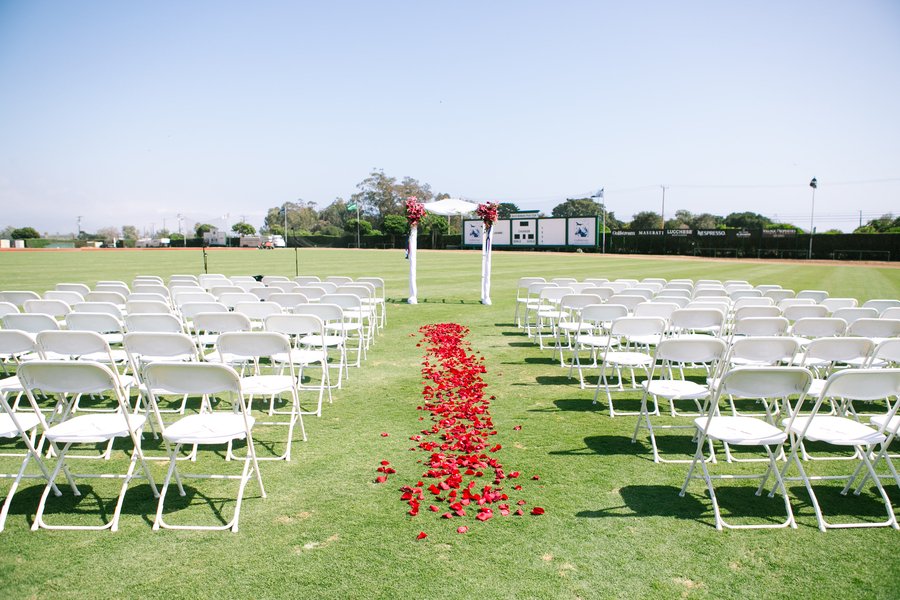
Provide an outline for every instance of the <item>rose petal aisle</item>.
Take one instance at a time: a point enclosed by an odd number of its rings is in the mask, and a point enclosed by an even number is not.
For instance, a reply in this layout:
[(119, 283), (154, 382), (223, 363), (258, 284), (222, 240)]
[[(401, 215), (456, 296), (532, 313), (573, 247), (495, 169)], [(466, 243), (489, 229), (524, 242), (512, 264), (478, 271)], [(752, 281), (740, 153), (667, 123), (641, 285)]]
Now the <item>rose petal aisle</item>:
[[(507, 473), (495, 455), (502, 449), (499, 443), (491, 443), (490, 438), (499, 432), (494, 428), (489, 408), (493, 396), (485, 397), (486, 385), (482, 376), (485, 372), (483, 357), (474, 354), (465, 338), (469, 332), (468, 328), (454, 323), (424, 325), (419, 331), (424, 336), (419, 346), (425, 348), (422, 370), (424, 403), (416, 409), (430, 413), (432, 426), (409, 438), (419, 443), (411, 449), (427, 452), (429, 457), (420, 461), (428, 466), (421, 477), (432, 482), (421, 481), (401, 488), (401, 499), (409, 505), (409, 515), (418, 516), (421, 505), (447, 519), (471, 517), (484, 523), (495, 516), (524, 515), (525, 499), (515, 499), (516, 509), (510, 509), (511, 500), (502, 485), (506, 479), (519, 479), (518, 471)], [(539, 515), (545, 513), (542, 507), (534, 507), (530, 514)], [(469, 530), (467, 526), (458, 526), (457, 531), (464, 534)], [(521, 484), (515, 484), (512, 489), (517, 492), (522, 490)]]

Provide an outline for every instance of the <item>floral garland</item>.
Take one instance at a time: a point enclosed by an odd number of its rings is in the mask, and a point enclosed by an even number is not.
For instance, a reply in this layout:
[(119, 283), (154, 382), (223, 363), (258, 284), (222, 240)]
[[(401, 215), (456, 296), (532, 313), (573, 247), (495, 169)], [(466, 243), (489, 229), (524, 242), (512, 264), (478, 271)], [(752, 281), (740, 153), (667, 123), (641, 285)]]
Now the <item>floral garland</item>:
[(488, 202), (477, 205), (476, 213), (482, 220), (486, 228), (490, 228), (498, 219), (498, 215), (499, 203), (493, 202)]
[[(426, 487), (424, 481), (400, 487), (401, 500), (408, 504), (411, 517), (418, 515), (421, 504), (426, 502), (426, 492), (430, 494), (428, 509), (446, 519), (467, 517), (467, 509), (476, 511), (474, 519), (485, 522), (496, 516), (524, 515), (527, 502), (520, 498), (514, 511), (510, 506), (510, 498), (501, 485), (505, 479), (518, 479), (521, 473), (514, 471), (507, 474), (499, 460), (491, 455), (501, 450), (501, 444), (491, 444), (489, 438), (497, 434), (489, 410), (490, 401), (495, 396), (484, 397), (485, 384), (481, 376), (485, 371), (483, 357), (471, 354), (465, 338), (469, 331), (466, 327), (453, 323), (425, 325), (420, 330), (426, 350), (422, 370), (424, 381), (423, 393), (424, 403), (416, 408), (431, 413), (432, 426), (411, 437), (418, 449), (429, 453), (423, 478), (436, 480)], [(382, 484), (394, 471), (385, 460), (378, 470), (382, 474), (375, 481)], [(478, 484), (477, 479), (493, 473), (492, 483)], [(536, 506), (531, 509), (531, 515), (542, 515), (545, 509)], [(468, 533), (468, 526), (457, 527), (457, 533)], [(519, 492), (523, 487), (517, 483), (512, 489)], [(443, 511), (437, 506), (444, 502), (448, 507)], [(420, 532), (417, 539), (424, 539), (428, 534)]]
[(406, 214), (410, 227), (415, 227), (424, 218), (425, 214), (424, 206), (416, 197), (412, 196), (407, 198), (405, 205)]

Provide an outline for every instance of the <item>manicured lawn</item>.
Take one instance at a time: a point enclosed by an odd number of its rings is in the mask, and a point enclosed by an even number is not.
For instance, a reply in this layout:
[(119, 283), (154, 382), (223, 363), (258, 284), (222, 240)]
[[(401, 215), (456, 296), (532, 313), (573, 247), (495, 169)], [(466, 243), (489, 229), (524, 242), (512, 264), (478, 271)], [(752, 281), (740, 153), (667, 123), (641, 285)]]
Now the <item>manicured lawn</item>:
[[(41, 487), (30, 481), (18, 492), (0, 542), (0, 596), (7, 598), (43, 597), (354, 598), (658, 598), (839, 597), (894, 598), (900, 596), (900, 532), (889, 529), (819, 531), (803, 486), (790, 487), (800, 528), (791, 530), (716, 532), (709, 500), (698, 481), (684, 498), (677, 496), (687, 465), (654, 465), (646, 442), (631, 443), (635, 417), (609, 418), (605, 403), (591, 404), (592, 389), (580, 390), (576, 381), (512, 325), (516, 279), (523, 276), (736, 278), (799, 289), (826, 289), (834, 296), (900, 298), (900, 269), (886, 267), (610, 257), (585, 254), (494, 253), (493, 306), (479, 305), (480, 254), (476, 252), (421, 252), (419, 256), (419, 306), (407, 306), (407, 264), (401, 251), (305, 250), (217, 250), (208, 252), (209, 273), (295, 275), (295, 259), (302, 274), (376, 275), (387, 281), (388, 323), (363, 368), (355, 371), (320, 418), (307, 418), (308, 443), (297, 440), (293, 462), (261, 464), (269, 498), (261, 499), (251, 483), (242, 511), (240, 532), (153, 532), (149, 526), (156, 506), (148, 487), (139, 482), (127, 494), (119, 532), (29, 532)], [(453, 321), (469, 326), (471, 346), (485, 356), (488, 393), (497, 396), (490, 407), (504, 468), (522, 472), (520, 497), (547, 510), (543, 516), (444, 519), (426, 510), (411, 518), (397, 488), (423, 479), (422, 452), (410, 452), (411, 438), (429, 423), (419, 421), (421, 348), (417, 331), (422, 324)], [(129, 281), (137, 274), (202, 273), (204, 261), (200, 250), (0, 253), (0, 289), (46, 290), (61, 281), (93, 283), (103, 278)], [(779, 517), (780, 501), (752, 496), (752, 482), (726, 486), (721, 495), (726, 512), (737, 519)], [(204, 518), (212, 506), (231, 514), (230, 489), (203, 480), (182, 504), (173, 496), (178, 516)], [(823, 485), (820, 498), (838, 514), (878, 516), (876, 497), (868, 490), (860, 497), (839, 498), (837, 484)], [(87, 524), (99, 519), (95, 496), (88, 492), (78, 504), (64, 487), (64, 497), (53, 502), (49, 519), (73, 512)], [(664, 440), (666, 452), (687, 454), (693, 449), (686, 433)], [(397, 471), (385, 485), (373, 483), (380, 460), (388, 460)], [(114, 483), (91, 484), (107, 502), (116, 495)], [(900, 490), (891, 485), (895, 509), (900, 509)], [(17, 467), (15, 460), (0, 458), (6, 472)], [(153, 472), (161, 480), (164, 466), (156, 461)], [(470, 527), (464, 536), (455, 531), (462, 523)]]

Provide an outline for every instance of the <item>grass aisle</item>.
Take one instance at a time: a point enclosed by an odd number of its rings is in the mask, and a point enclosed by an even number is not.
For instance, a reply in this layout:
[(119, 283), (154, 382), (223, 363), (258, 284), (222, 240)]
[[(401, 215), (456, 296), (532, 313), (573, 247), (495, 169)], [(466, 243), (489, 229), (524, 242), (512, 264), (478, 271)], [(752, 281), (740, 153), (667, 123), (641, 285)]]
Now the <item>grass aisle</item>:
[[(900, 533), (887, 529), (818, 532), (805, 492), (791, 487), (799, 530), (716, 532), (709, 500), (697, 482), (684, 499), (677, 496), (687, 465), (654, 465), (647, 444), (630, 442), (635, 417), (608, 418), (605, 403), (591, 405), (592, 390), (581, 390), (562, 368), (512, 326), (514, 283), (520, 276), (748, 278), (752, 283), (775, 282), (794, 289), (828, 289), (833, 296), (900, 297), (900, 269), (890, 268), (538, 254), (496, 253), (492, 307), (478, 305), (480, 254), (473, 252), (422, 252), (419, 258), (419, 306), (406, 306), (406, 264), (400, 251), (300, 250), (301, 274), (379, 275), (387, 280), (388, 324), (362, 369), (357, 369), (320, 418), (307, 418), (308, 443), (297, 440), (293, 462), (261, 464), (269, 498), (262, 500), (252, 483), (247, 490), (239, 533), (150, 531), (155, 504), (147, 487), (139, 483), (127, 493), (119, 532), (29, 532), (40, 488), (29, 481), (17, 495), (0, 542), (0, 597), (285, 598), (660, 598), (837, 597), (892, 598), (900, 597)], [(470, 328), (472, 351), (484, 353), (496, 442), (504, 447), (496, 455), (507, 471), (520, 470), (528, 504), (546, 508), (543, 517), (495, 517), (487, 522), (446, 520), (426, 510), (411, 518), (397, 488), (421, 478), (423, 452), (412, 452), (409, 438), (425, 426), (416, 407), (421, 401), (419, 326), (454, 321)], [(50, 289), (56, 281), (130, 280), (135, 275), (202, 271), (199, 251), (0, 253), (0, 289)], [(210, 273), (294, 275), (294, 252), (210, 251)], [(233, 490), (203, 481), (174, 518), (207, 518), (211, 507), (231, 511)], [(724, 508), (757, 517), (776, 516), (781, 506), (753, 496), (747, 482), (722, 491)], [(855, 516), (871, 510), (875, 500), (868, 494), (836, 504)], [(397, 471), (384, 485), (374, 483), (380, 461), (388, 459)], [(691, 452), (681, 433), (664, 440), (666, 452)], [(77, 510), (67, 490), (47, 519)], [(95, 496), (86, 493), (82, 520), (97, 520)], [(114, 497), (113, 485), (93, 483), (103, 499)], [(828, 485), (822, 499), (834, 507), (837, 500)], [(891, 486), (895, 509), (900, 509), (900, 491)], [(152, 468), (160, 480), (164, 469), (158, 460)], [(459, 524), (470, 526), (466, 536), (455, 533)], [(14, 460), (2, 459), (5, 472), (14, 468)], [(264, 444), (269, 432), (262, 428), (257, 435)]]

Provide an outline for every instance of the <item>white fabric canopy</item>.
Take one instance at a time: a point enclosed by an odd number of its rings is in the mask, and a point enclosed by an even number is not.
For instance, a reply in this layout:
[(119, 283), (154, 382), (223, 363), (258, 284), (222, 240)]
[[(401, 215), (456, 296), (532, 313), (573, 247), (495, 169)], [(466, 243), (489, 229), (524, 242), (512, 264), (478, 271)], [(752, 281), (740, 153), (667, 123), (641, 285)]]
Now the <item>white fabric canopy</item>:
[(477, 204), (459, 199), (452, 198), (445, 199), (429, 203), (423, 205), (426, 211), (432, 213), (444, 216), (454, 216), (468, 214), (473, 212), (477, 209)]

